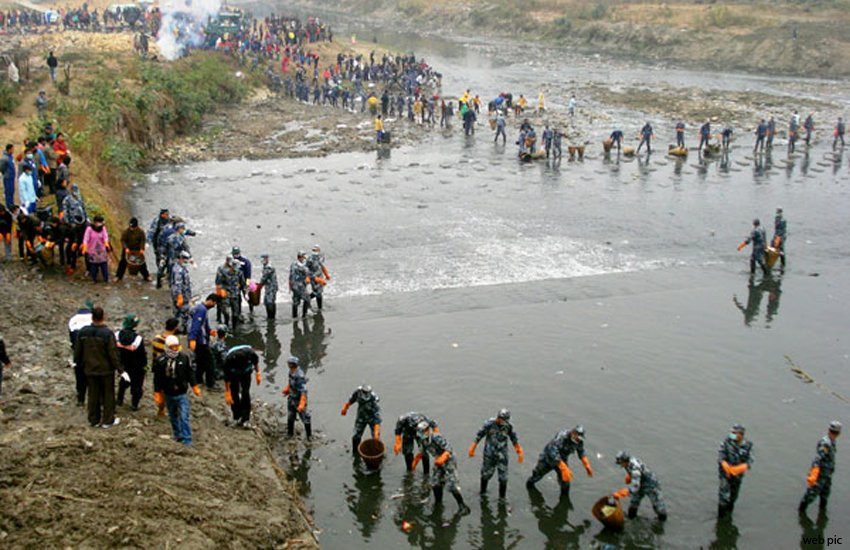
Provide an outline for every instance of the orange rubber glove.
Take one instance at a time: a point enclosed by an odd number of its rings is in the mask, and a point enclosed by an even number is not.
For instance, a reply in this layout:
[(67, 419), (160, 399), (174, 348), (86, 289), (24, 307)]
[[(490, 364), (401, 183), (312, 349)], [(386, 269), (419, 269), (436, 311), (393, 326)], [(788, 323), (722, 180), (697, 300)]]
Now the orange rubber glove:
[(631, 483), (631, 474), (629, 473), (627, 473), (624, 479), (624, 483), (629, 484)]
[(629, 496), (629, 490), (628, 488), (624, 488), (612, 494), (613, 498), (619, 499), (624, 498)]
[(184, 304), (184, 298), (182, 294), (178, 294), (176, 298), (176, 304), (178, 308), (182, 308)]
[(782, 241), (782, 237), (777, 235), (774, 239), (773, 242), (773, 247), (778, 249), (780, 246)]
[(468, 456), (470, 457), (474, 457), (477, 446), (477, 442), (473, 442), (470, 446), (468, 450)]
[(593, 471), (588, 458), (586, 456), (581, 459), (581, 461), (585, 468), (586, 472), (589, 477), (593, 477)]
[(743, 474), (748, 470), (748, 466), (745, 462), (734, 466), (730, 466), (730, 471), (732, 476), (739, 476)]
[(522, 464), (524, 460), (524, 451), (518, 442), (514, 447), (518, 457), (518, 464)]
[(308, 275), (308, 277), (305, 277), (305, 282), (306, 284), (310, 284), (311, 283), (311, 279)]
[(229, 384), (226, 384), (225, 395), (225, 401), (228, 406), (232, 406), (234, 402), (232, 396), (231, 390), (230, 389)]
[(302, 394), (300, 398), (299, 404), (296, 410), (300, 413), (304, 411), (306, 407), (307, 403), (307, 401), (306, 394)]
[(129, 248), (125, 248), (124, 250), (125, 256), (129, 256), (130, 254), (130, 250)]
[(377, 439), (376, 440), (380, 439), (381, 428), (381, 424), (375, 424), (373, 427), (373, 439)]
[(80, 250), (82, 254), (86, 254), (87, 250), (87, 246), (86, 244), (82, 244), (80, 247)]
[(449, 459), (451, 455), (449, 451), (444, 451), (440, 456), (436, 458), (434, 462), (436, 466), (441, 466), (445, 464)]
[(721, 466), (725, 473), (727, 477), (731, 477), (732, 476), (732, 472), (731, 467), (728, 463), (727, 461), (721, 461)]
[(261, 374), (259, 370), (258, 370), (256, 371), (255, 372), (255, 376), (256, 384), (259, 385), (261, 384), (262, 378)]
[(219, 286), (216, 286), (216, 293), (219, 297), (224, 298), (228, 297), (227, 296), (227, 291), (223, 288)]
[(572, 473), (569, 467), (563, 460), (558, 463), (558, 469), (560, 472), (561, 480), (567, 483), (571, 482), (572, 478)]
[(414, 456), (413, 462), (412, 460), (411, 470), (415, 470), (422, 458), (422, 453), (419, 453)]
[(201, 389), (199, 385), (195, 385), (191, 387), (193, 392), (197, 397), (200, 397), (201, 395)]
[(434, 434), (439, 434), (440, 432), (439, 427), (435, 426), (432, 430)]
[(157, 406), (164, 406), (165, 404), (165, 400), (163, 392), (159, 391), (161, 392), (156, 392), (153, 394), (153, 398)]
[[(194, 352), (196, 348), (197, 345), (195, 340), (190, 340), (189, 343), (189, 349)], [(182, 302), (182, 295), (179, 295), (178, 303), (178, 307), (182, 305), (180, 302)]]
[(395, 435), (395, 438), (393, 450), (395, 455), (397, 455), (401, 452), (402, 448), (402, 440), (401, 435)]
[(810, 468), (809, 474), (807, 478), (807, 483), (808, 487), (812, 487), (816, 484), (819, 477), (820, 470), (819, 466), (815, 465)]
[(290, 393), (290, 388), (288, 384), (282, 391), (282, 394), (288, 396)]
[(342, 416), (346, 416), (349, 408), (350, 407), (350, 403), (346, 402), (343, 406), (341, 410), (341, 414)]
[(746, 241), (744, 241), (739, 244), (737, 248), (738, 251), (742, 250), (747, 245)]

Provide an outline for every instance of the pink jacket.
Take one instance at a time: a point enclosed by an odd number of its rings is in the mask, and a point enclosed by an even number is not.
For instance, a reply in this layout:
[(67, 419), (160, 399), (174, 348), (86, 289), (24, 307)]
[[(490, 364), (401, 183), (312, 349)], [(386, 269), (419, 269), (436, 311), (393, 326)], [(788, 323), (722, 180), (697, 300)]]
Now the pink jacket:
[(86, 253), (89, 257), (89, 261), (93, 263), (103, 263), (108, 261), (108, 252), (109, 240), (107, 231), (105, 226), (101, 226), (99, 231), (95, 230), (92, 225), (86, 228), (83, 240), (83, 246), (85, 247)]

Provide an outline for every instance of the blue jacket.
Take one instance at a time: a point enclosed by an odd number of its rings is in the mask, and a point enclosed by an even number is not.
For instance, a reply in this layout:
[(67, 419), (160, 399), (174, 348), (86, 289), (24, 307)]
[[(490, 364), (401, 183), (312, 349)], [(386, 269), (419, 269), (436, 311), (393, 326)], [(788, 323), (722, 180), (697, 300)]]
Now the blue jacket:
[(3, 180), (7, 185), (14, 184), (16, 177), (16, 170), (14, 158), (4, 151), (0, 160), (0, 166), (2, 166)]
[(191, 324), (188, 335), (188, 340), (195, 340), (197, 345), (208, 345), (209, 342), (210, 328), (208, 320), (208, 311), (205, 303), (201, 303), (194, 306), (190, 311), (191, 319)]

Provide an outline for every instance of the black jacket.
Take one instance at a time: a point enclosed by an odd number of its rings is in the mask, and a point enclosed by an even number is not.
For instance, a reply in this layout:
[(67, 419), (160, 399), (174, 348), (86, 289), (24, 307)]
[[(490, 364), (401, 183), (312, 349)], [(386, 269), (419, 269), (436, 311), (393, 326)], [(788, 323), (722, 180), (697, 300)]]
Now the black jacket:
[(131, 329), (123, 329), (116, 333), (116, 340), (120, 359), (124, 369), (130, 371), (139, 371), (144, 369), (147, 363), (147, 358), (143, 338)]
[[(154, 391), (157, 392), (163, 391), (167, 396), (176, 396), (185, 394), (192, 385), (193, 375), (188, 356), (181, 352), (174, 359), (170, 359), (166, 354), (161, 355), (154, 361), (152, 369), (154, 380)], [(173, 366), (168, 364), (174, 360)], [(174, 367), (169, 370), (169, 366)]]
[(82, 365), (85, 374), (89, 376), (103, 376), (112, 374), (116, 371), (123, 372), (118, 353), (113, 332), (105, 325), (93, 325), (82, 328), (77, 335), (74, 354), (74, 362), (78, 365)]

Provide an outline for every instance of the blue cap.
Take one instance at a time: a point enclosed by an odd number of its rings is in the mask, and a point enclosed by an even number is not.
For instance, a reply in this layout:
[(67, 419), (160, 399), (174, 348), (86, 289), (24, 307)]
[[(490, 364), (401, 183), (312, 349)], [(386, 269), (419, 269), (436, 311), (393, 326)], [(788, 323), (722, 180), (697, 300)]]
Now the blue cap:
[(289, 356), (288, 360), (287, 358), (287, 363), (291, 365), (295, 365), (298, 366), (299, 364), (299, 358), (295, 356)]

